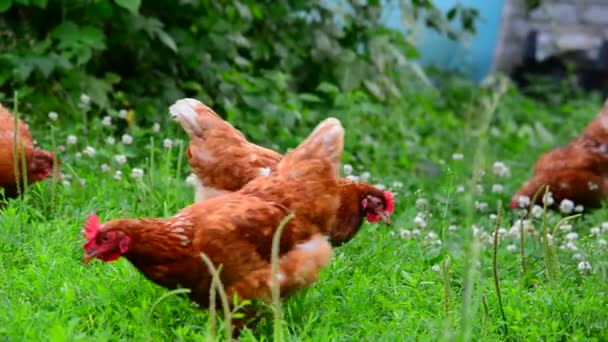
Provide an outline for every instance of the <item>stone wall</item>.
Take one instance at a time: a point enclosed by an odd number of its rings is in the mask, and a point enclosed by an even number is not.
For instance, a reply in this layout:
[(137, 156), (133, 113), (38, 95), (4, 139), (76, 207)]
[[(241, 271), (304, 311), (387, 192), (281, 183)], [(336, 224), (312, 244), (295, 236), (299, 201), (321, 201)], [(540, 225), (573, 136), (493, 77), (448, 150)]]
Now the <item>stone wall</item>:
[(585, 50), (591, 58), (596, 58), (601, 44), (604, 39), (608, 39), (608, 0), (543, 0), (542, 7), (528, 13), (526, 9), (524, 0), (505, 0), (502, 15), (501, 29), (494, 57), (493, 69), (508, 72), (521, 61), (526, 37), (530, 30), (534, 29), (539, 30), (537, 59), (541, 60), (548, 56), (557, 52), (575, 49)]

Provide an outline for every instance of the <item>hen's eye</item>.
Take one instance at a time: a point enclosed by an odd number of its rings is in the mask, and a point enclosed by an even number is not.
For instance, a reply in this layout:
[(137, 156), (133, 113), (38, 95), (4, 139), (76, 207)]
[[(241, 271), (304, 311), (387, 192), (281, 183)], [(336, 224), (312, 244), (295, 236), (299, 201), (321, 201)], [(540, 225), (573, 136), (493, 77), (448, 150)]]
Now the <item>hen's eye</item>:
[(109, 240), (109, 236), (107, 235), (104, 236), (103, 235), (101, 241), (104, 242), (108, 242)]

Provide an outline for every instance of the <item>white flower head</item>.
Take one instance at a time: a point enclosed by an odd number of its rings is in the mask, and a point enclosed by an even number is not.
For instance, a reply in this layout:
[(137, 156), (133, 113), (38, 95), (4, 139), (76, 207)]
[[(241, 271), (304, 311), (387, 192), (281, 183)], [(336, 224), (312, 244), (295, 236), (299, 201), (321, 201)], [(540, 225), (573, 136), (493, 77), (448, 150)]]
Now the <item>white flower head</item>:
[(447, 229), (450, 231), (454, 231), (458, 230), (458, 227), (455, 225), (449, 225)]
[(80, 152), (76, 152), (75, 154), (75, 158), (77, 159), (81, 159), (82, 157), (82, 153)]
[(91, 99), (89, 95), (84, 93), (80, 95), (80, 102), (86, 106), (90, 105)]
[(403, 187), (403, 183), (399, 181), (394, 181), (391, 186), (391, 188), (395, 189), (399, 189)]
[(475, 193), (478, 194), (483, 194), (484, 190), (483, 185), (479, 184), (478, 183), (475, 187)]
[(48, 116), (50, 120), (55, 121), (58, 119), (58, 113), (57, 113), (53, 111), (52, 111), (48, 113)]
[(93, 147), (89, 146), (87, 146), (83, 151), (82, 153), (87, 156), (90, 157), (94, 157), (96, 153), (95, 149)]
[(431, 268), (433, 272), (440, 273), (441, 269), (439, 265), (436, 264), (431, 267)]
[(106, 138), (106, 143), (110, 145), (114, 145), (116, 143), (116, 139), (112, 136), (110, 136)]
[(518, 252), (517, 251), (518, 249), (516, 245), (514, 244), (510, 244), (508, 245), (507, 246), (507, 250), (512, 253)]
[(582, 213), (584, 210), (584, 206), (580, 204), (579, 204), (574, 207), (574, 212), (578, 213)]
[(104, 116), (101, 122), (102, 125), (107, 127), (112, 125), (112, 120), (111, 116)]
[(485, 202), (481, 201), (475, 201), (475, 208), (479, 211), (483, 211), (487, 210), (488, 206), (489, 205)]
[(173, 141), (170, 139), (167, 138), (163, 140), (163, 144), (164, 148), (169, 149), (173, 146)]
[(124, 134), (122, 137), (122, 143), (126, 145), (128, 145), (132, 143), (133, 141), (133, 137), (128, 134)]
[(124, 165), (127, 161), (127, 157), (124, 155), (116, 155), (114, 159), (115, 159), (116, 163), (120, 165)]
[(503, 185), (499, 184), (493, 184), (491, 189), (492, 193), (496, 193), (499, 194), (503, 193), (504, 188)]
[(550, 206), (554, 204), (554, 200), (552, 192), (551, 193), (550, 191), (545, 194), (543, 194), (542, 200), (544, 201), (542, 202), (548, 206)]
[(507, 177), (511, 174), (509, 169), (504, 162), (499, 161), (495, 161), (497, 162), (494, 162), (492, 167), (493, 173), (499, 177)]
[(542, 207), (538, 205), (534, 205), (531, 210), (531, 213), (533, 217), (538, 218), (542, 217), (544, 211), (543, 207)]
[(412, 235), (412, 234), (409, 230), (405, 229), (400, 229), (399, 233), (401, 238), (406, 239), (410, 239)]
[(379, 183), (378, 183), (373, 186), (380, 190), (385, 190), (386, 188), (387, 187), (383, 184)]
[(135, 179), (139, 179), (143, 177), (144, 176), (144, 172), (143, 169), (139, 168), (133, 168), (131, 172), (131, 178)]
[(365, 182), (370, 181), (368, 180), (372, 177), (371, 176), (370, 172), (366, 171), (362, 173), (361, 172), (360, 179)]
[(110, 169), (109, 165), (105, 163), (100, 166), (102, 167), (100, 167), (102, 172), (108, 172)]
[(120, 109), (118, 113), (118, 117), (122, 119), (126, 119), (128, 114), (128, 111), (125, 109)]
[(424, 217), (420, 215), (416, 215), (413, 221), (414, 226), (418, 228), (424, 228), (427, 226), (427, 222)]
[(457, 185), (456, 191), (457, 193), (461, 193), (464, 192), (465, 188), (464, 185), (459, 185), (458, 187)]
[(527, 208), (530, 204), (531, 202), (529, 197), (524, 195), (520, 195), (517, 199), (517, 203), (519, 208)]
[(606, 247), (608, 244), (608, 242), (604, 239), (598, 239), (598, 241), (597, 242), (599, 246)]
[(459, 161), (464, 159), (464, 155), (461, 153), (456, 153), (452, 154), (452, 159), (455, 160)]
[(590, 230), (590, 234), (593, 236), (599, 237), (601, 234), (601, 228), (599, 227), (592, 227)]
[(565, 214), (569, 214), (573, 211), (574, 207), (574, 202), (568, 199), (563, 199), (565, 200), (562, 200), (559, 206), (561, 212)]
[(77, 140), (77, 137), (74, 135), (68, 135), (67, 139), (67, 143), (68, 145), (72, 145), (76, 144)]
[(192, 173), (187, 176), (185, 181), (188, 186), (194, 187), (198, 184), (198, 180), (195, 174)]
[(569, 241), (573, 241), (577, 239), (578, 239), (579, 235), (575, 232), (571, 232), (567, 234), (566, 233), (565, 239)]
[(592, 268), (589, 262), (587, 261), (580, 261), (577, 267), (579, 272), (582, 273), (586, 273), (592, 270)]
[(351, 175), (353, 171), (353, 169), (352, 165), (348, 164), (344, 164), (343, 166), (344, 174), (347, 175)]
[(416, 210), (420, 212), (424, 212), (424, 211), (428, 210), (429, 206), (428, 201), (426, 198), (418, 198), (415, 203)]
[(160, 124), (158, 123), (154, 123), (152, 127), (152, 131), (156, 133), (158, 133), (160, 130)]
[(602, 233), (608, 233), (608, 222), (602, 222), (601, 225)]
[(117, 180), (121, 180), (122, 178), (122, 172), (119, 170), (117, 170), (114, 175), (113, 178)]
[(579, 253), (576, 253), (572, 255), (572, 258), (576, 260), (583, 260), (585, 259), (583, 255)]

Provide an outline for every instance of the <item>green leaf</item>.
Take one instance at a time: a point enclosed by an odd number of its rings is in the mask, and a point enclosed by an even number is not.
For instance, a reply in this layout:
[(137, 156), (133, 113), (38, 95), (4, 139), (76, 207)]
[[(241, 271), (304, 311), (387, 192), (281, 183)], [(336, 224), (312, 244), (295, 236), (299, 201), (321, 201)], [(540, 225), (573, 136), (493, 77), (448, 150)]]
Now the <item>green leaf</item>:
[(141, 0), (115, 0), (115, 1), (117, 5), (126, 9), (130, 11), (131, 13), (136, 14), (140, 11), (139, 10), (141, 4)]
[(14, 0), (14, 2), (20, 4), (25, 5), (27, 5), (25, 6), (30, 5), (30, 1), (28, 0)]
[(86, 26), (81, 29), (79, 34), (80, 38), (80, 41), (93, 48), (98, 49), (105, 49), (104, 37), (103, 32), (98, 28), (90, 26)]
[(40, 8), (44, 9), (46, 8), (48, 4), (48, 0), (31, 0), (31, 4)]
[(173, 38), (163, 30), (159, 29), (155, 32), (158, 38), (165, 46), (169, 47), (172, 51), (177, 52), (177, 46)]
[(8, 10), (9, 10), (12, 5), (12, 0), (0, 0), (0, 13), (4, 12)]

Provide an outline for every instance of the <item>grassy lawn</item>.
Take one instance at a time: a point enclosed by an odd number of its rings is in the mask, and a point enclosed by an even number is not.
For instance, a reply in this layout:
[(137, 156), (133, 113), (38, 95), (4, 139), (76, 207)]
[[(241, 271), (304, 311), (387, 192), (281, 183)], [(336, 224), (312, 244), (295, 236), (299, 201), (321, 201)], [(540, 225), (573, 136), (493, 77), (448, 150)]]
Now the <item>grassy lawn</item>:
[[(392, 189), (398, 196), (392, 227), (365, 224), (352, 242), (335, 250), (334, 259), (313, 287), (284, 302), (287, 340), (315, 341), (483, 340), (604, 341), (608, 339), (608, 211), (601, 209), (558, 225), (564, 216), (553, 211), (525, 223), (523, 247), (515, 215), (508, 207), (511, 195), (530, 176), (533, 163), (541, 153), (574, 137), (598, 112), (601, 102), (598, 97), (564, 97), (554, 105), (526, 99), (513, 90), (460, 88), (454, 84), (448, 94), (412, 90), (401, 102), (383, 107), (361, 107), (357, 98), (345, 99), (353, 103), (310, 116), (292, 132), (275, 130), (286, 118), (274, 120), (266, 130), (260, 119), (232, 115), (231, 121), (255, 142), (282, 150), (295, 146), (322, 116), (338, 116), (346, 128), (344, 171)], [(64, 181), (54, 185), (50, 180), (31, 187), (22, 199), (11, 201), (0, 216), (0, 341), (202, 340), (208, 333), (208, 315), (177, 295), (152, 306), (167, 291), (146, 280), (128, 261), (82, 265), (82, 226), (88, 214), (96, 211), (102, 221), (120, 217), (168, 216), (191, 203), (194, 191), (185, 180), (190, 171), (183, 151), (187, 136), (176, 123), (169, 122), (167, 113), (159, 113), (161, 125), (129, 125), (132, 114), (117, 111), (99, 113), (93, 108), (74, 106), (59, 112), (56, 122), (23, 113), (40, 145), (49, 150), (60, 151)], [(242, 340), (273, 340), (269, 321), (252, 333), (245, 331)], [(542, 241), (545, 226), (552, 235), (549, 246), (556, 256), (546, 259)], [(493, 236), (498, 220), (497, 269), (493, 268)], [(505, 322), (502, 317), (493, 274), (498, 272)], [(496, 218), (498, 200), (503, 202), (503, 216)], [(557, 266), (546, 265), (555, 258)]]

